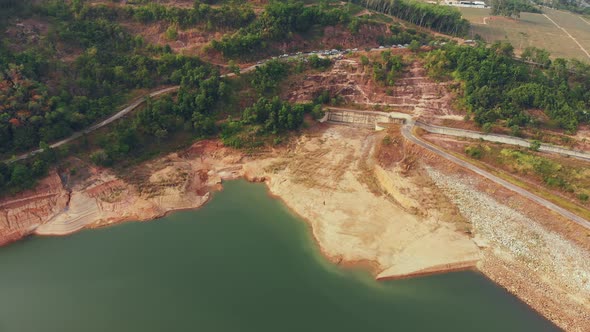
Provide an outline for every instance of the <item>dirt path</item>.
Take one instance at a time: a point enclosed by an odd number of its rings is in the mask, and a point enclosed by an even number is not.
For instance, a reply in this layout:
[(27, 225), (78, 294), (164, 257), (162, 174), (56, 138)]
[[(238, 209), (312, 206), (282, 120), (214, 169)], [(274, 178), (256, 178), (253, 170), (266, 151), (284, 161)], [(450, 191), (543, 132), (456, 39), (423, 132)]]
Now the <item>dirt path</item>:
[[(558, 28), (565, 32), (579, 47), (588, 57), (589, 59), (590, 57), (590, 53), (579, 43), (577, 39), (570, 34), (567, 30), (559, 25), (552, 19), (547, 15), (545, 14), (542, 15), (544, 16), (549, 20)], [(588, 23), (587, 20), (586, 23)]]

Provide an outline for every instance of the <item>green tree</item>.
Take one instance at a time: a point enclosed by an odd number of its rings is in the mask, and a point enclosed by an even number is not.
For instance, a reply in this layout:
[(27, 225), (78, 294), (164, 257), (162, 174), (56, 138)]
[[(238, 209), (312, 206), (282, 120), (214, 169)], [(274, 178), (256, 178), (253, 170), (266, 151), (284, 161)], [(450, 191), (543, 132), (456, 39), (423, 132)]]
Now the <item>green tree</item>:
[(178, 30), (176, 25), (170, 25), (165, 32), (165, 38), (168, 40), (172, 41), (177, 39), (178, 37)]
[(417, 52), (420, 48), (420, 42), (416, 40), (412, 40), (410, 43), (408, 48), (413, 52)]
[(228, 68), (230, 71), (231, 72), (235, 74), (235, 75), (239, 75), (240, 73), (240, 67), (234, 62), (236, 61), (230, 60), (228, 63)]
[(367, 66), (370, 62), (368, 57), (364, 55), (361, 55), (360, 60), (362, 66)]

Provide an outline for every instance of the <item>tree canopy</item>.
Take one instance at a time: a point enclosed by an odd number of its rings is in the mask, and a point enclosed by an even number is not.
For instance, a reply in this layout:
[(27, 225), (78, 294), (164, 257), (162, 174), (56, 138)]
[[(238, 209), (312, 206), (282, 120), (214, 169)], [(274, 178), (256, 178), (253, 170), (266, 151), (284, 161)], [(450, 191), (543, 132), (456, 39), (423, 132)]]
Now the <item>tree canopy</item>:
[(444, 33), (461, 36), (467, 34), (470, 26), (468, 21), (462, 18), (461, 13), (455, 7), (435, 5), (411, 0), (356, 0), (362, 5), (370, 9), (391, 15), (410, 22), (419, 26), (435, 30)]
[[(570, 132), (575, 131), (579, 123), (588, 123), (590, 119), (590, 66), (575, 60), (556, 59), (545, 68), (526, 64), (512, 58), (512, 47), (506, 43), (497, 42), (489, 47), (482, 45), (472, 47), (449, 44), (441, 49), (433, 51), (426, 57), (426, 67), (431, 75), (439, 77), (446, 75), (458, 78), (462, 83), (462, 98), (477, 123), (481, 125), (498, 121), (503, 121), (507, 127), (528, 125), (537, 126), (537, 120), (526, 111), (532, 109), (541, 109), (562, 128)], [(528, 54), (534, 54), (538, 52), (533, 50)], [(541, 60), (546, 54), (541, 54)]]

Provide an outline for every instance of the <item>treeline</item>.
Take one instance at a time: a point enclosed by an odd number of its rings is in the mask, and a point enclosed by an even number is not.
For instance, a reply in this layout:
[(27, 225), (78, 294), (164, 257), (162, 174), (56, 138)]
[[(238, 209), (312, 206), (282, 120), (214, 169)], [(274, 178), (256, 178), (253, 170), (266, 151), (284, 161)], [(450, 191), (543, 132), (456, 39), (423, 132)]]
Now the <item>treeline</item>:
[(245, 109), (242, 118), (245, 124), (258, 124), (262, 125), (262, 132), (276, 134), (284, 131), (298, 129), (303, 122), (304, 113), (311, 111), (311, 104), (302, 104), (292, 105), (282, 101), (277, 96), (270, 100), (266, 98), (262, 97), (253, 105)]
[(91, 5), (85, 4), (79, 8), (77, 12), (80, 18), (89, 19), (94, 19), (101, 18), (111, 20), (134, 20), (143, 23), (162, 21), (177, 25), (183, 28), (199, 25), (203, 25), (207, 28), (236, 28), (244, 26), (250, 23), (255, 17), (255, 13), (249, 4), (245, 3), (228, 5), (224, 4), (218, 8), (214, 8), (209, 5), (196, 1), (193, 8), (182, 8), (171, 6), (166, 6), (154, 3), (149, 3), (145, 5), (135, 6), (122, 5), (118, 6), (106, 5), (101, 4), (97, 5)]
[(220, 136), (224, 145), (236, 148), (254, 148), (264, 145), (264, 138), (274, 137), (274, 144), (280, 143), (282, 139), (282, 134), (290, 130), (294, 130), (300, 128), (304, 121), (304, 113), (310, 113), (316, 118), (320, 116), (322, 112), (320, 104), (313, 103), (297, 104), (292, 104), (280, 100), (278, 96), (271, 98), (261, 97), (251, 106), (245, 109), (241, 118), (237, 120), (231, 120), (224, 123), (221, 127), (221, 132)]
[(423, 32), (419, 32), (411, 28), (403, 29), (399, 23), (393, 23), (389, 28), (391, 35), (383, 35), (377, 36), (377, 42), (381, 45), (395, 45), (402, 44), (400, 45), (408, 44), (415, 40), (422, 44), (428, 44), (433, 40), (432, 36)]
[(463, 36), (467, 34), (470, 26), (468, 21), (462, 18), (461, 13), (455, 7), (435, 5), (411, 0), (354, 0), (369, 9), (391, 15), (410, 22), (419, 26), (435, 30), (436, 31), (452, 35)]
[(266, 48), (271, 41), (280, 41), (291, 38), (293, 33), (304, 33), (310, 30), (314, 26), (318, 25), (322, 26), (335, 25), (340, 23), (345, 24), (350, 21), (350, 16), (345, 8), (329, 8), (322, 6), (305, 6), (303, 2), (296, 2), (290, 0), (286, 2), (276, 1), (272, 1), (266, 6), (264, 11), (251, 23), (247, 26), (239, 30), (234, 34), (225, 36), (219, 41), (214, 40), (212, 43), (213, 48), (222, 52), (225, 57), (246, 57), (258, 53)]
[(541, 9), (527, 1), (519, 0), (491, 0), (490, 7), (491, 5), (491, 15), (500, 15), (508, 17), (515, 17), (520, 18), (520, 13), (523, 12), (538, 13), (542, 13)]
[[(538, 120), (530, 115), (526, 110), (539, 109), (544, 111), (553, 123), (569, 132), (575, 132), (579, 123), (590, 123), (590, 66), (575, 60), (558, 59), (546, 62), (546, 67), (526, 64), (513, 59), (513, 48), (510, 44), (497, 42), (489, 47), (482, 45), (476, 47), (460, 46), (448, 44), (441, 49), (433, 51), (426, 57), (426, 67), (430, 75), (439, 78), (452, 76), (458, 78), (462, 83), (463, 100), (477, 123), (487, 128), (497, 121), (502, 121), (516, 133), (521, 126), (539, 126)], [(545, 55), (539, 54), (543, 59)]]
[[(156, 100), (148, 100), (143, 108), (135, 113), (133, 117), (119, 120), (107, 134), (98, 135), (96, 146), (92, 145), (86, 137), (81, 137), (79, 148), (84, 149), (95, 150), (90, 156), (91, 161), (100, 166), (111, 166), (116, 163), (127, 162), (141, 156), (154, 144), (158, 144), (178, 132), (185, 132), (190, 133), (192, 137), (206, 137), (217, 133), (214, 110), (220, 99), (225, 97), (229, 92), (226, 84), (220, 80), (218, 71), (207, 65), (200, 65), (188, 62), (179, 67), (179, 80), (181, 85), (176, 100), (167, 95)], [(0, 163), (0, 194), (16, 192), (33, 187), (38, 179), (46, 175), (50, 166), (69, 154), (67, 150), (61, 149), (51, 149), (44, 143), (40, 143), (44, 151), (27, 159), (11, 163)]]

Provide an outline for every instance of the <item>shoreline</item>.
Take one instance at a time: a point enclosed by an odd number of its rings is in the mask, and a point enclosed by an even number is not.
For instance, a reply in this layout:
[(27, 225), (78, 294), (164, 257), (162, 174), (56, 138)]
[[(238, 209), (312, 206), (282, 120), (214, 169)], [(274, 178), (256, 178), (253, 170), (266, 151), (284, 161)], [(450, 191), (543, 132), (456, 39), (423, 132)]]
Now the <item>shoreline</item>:
[[(569, 304), (569, 299), (563, 297), (567, 292), (554, 289), (534, 291), (539, 284), (552, 287), (561, 286), (552, 280), (540, 282), (538, 273), (530, 276), (533, 283), (523, 284), (521, 275), (528, 276), (526, 266), (516, 261), (507, 275), (501, 268), (505, 258), (487, 248), (488, 235), (484, 234), (483, 246), (473, 243), (472, 233), (458, 230), (461, 225), (449, 223), (446, 201), (415, 201), (416, 196), (427, 197), (444, 191), (437, 184), (434, 189), (429, 182), (410, 183), (426, 174), (399, 175), (390, 167), (380, 168), (375, 164), (371, 164), (378, 136), (370, 132), (350, 133), (346, 129), (330, 127), (302, 134), (296, 145), (253, 158), (244, 155), (237, 151), (218, 146), (216, 142), (203, 142), (177, 154), (172, 154), (145, 166), (141, 185), (166, 183), (166, 188), (147, 197), (131, 184), (101, 169), (92, 172), (101, 176), (91, 178), (93, 186), (76, 186), (68, 196), (76, 196), (76, 200), (69, 200), (67, 206), (74, 216), (78, 215), (87, 199), (96, 200), (98, 205), (91, 207), (105, 212), (83, 216), (96, 219), (81, 229), (101, 228), (129, 222), (155, 221), (176, 212), (197, 210), (212, 200), (215, 193), (224, 190), (226, 181), (243, 180), (252, 183), (264, 183), (268, 198), (279, 200), (290, 214), (304, 222), (319, 252), (328, 263), (344, 269), (353, 268), (368, 271), (376, 282), (471, 270), (481, 274), (557, 326), (583, 332), (571, 317), (578, 317), (585, 322), (586, 315), (575, 316), (569, 308), (547, 307), (540, 295)], [(169, 174), (188, 172), (194, 177), (169, 185)], [(477, 248), (478, 258), (474, 259), (459, 254), (470, 248), (462, 245), (466, 240)], [(401, 150), (406, 155), (424, 153), (407, 143)], [(381, 190), (397, 192), (400, 197), (374, 192), (374, 184), (381, 185)], [(56, 202), (64, 193), (55, 188), (46, 189)], [(54, 204), (50, 220), (63, 212), (58, 204)], [(474, 180), (471, 189), (485, 196), (486, 192)], [(39, 236), (64, 236), (76, 232), (76, 230), (62, 234), (31, 234)], [(22, 212), (23, 206), (12, 204), (7, 208)], [(376, 178), (366, 178), (368, 173), (374, 174), (378, 167)], [(31, 236), (13, 236), (17, 241)], [(12, 211), (6, 218), (19, 217)], [(457, 176), (456, 170), (451, 170), (449, 177)], [(583, 303), (577, 303), (576, 311), (583, 307)], [(485, 253), (496, 260), (489, 262)], [(122, 195), (110, 195), (124, 190)], [(413, 209), (417, 204), (423, 211)], [(494, 215), (482, 212), (485, 217)]]
[[(466, 271), (470, 271), (479, 274), (495, 285), (514, 297), (525, 306), (558, 327), (551, 319), (525, 301), (505, 286), (493, 279), (477, 266), (477, 261), (466, 262), (460, 266), (453, 266), (452, 264), (442, 267), (438, 267), (434, 266), (426, 271), (418, 271), (404, 275), (378, 277), (378, 264), (373, 261), (357, 262), (359, 261), (346, 261), (342, 259), (328, 255), (314, 234), (312, 225), (306, 218), (300, 215), (292, 208), (287, 203), (282, 197), (272, 192), (268, 181), (271, 179), (265, 179), (261, 180), (257, 178), (252, 179), (245, 175), (224, 180), (214, 192), (220, 192), (225, 190), (224, 182), (229, 181), (238, 181), (242, 180), (252, 184), (263, 183), (267, 194), (269, 198), (280, 201), (287, 211), (295, 217), (305, 223), (306, 230), (313, 240), (313, 244), (317, 247), (322, 258), (332, 265), (345, 270), (349, 268), (359, 268), (365, 270), (371, 274), (375, 282), (391, 281), (423, 277), (457, 272)], [(36, 237), (65, 237), (80, 231), (112, 227), (131, 222), (137, 223), (150, 222), (156, 222), (165, 217), (178, 212), (189, 211), (197, 211), (214, 198), (210, 195), (208, 199), (198, 207), (171, 209), (158, 216), (151, 219), (141, 220), (122, 220), (106, 224), (93, 225), (65, 234), (40, 234), (30, 233), (11, 242), (0, 245), (0, 248), (9, 244), (22, 241)]]

